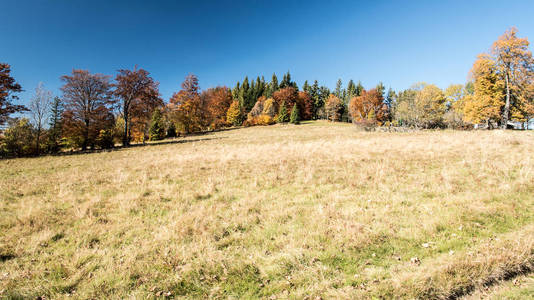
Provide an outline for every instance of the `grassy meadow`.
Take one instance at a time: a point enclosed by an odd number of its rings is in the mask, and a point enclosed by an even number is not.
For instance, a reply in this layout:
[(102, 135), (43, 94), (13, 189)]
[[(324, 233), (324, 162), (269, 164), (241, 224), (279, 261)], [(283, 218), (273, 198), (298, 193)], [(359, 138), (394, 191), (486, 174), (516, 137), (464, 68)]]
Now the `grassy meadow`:
[(0, 160), (0, 298), (14, 299), (43, 297), (48, 299), (79, 298), (119, 299), (174, 298), (265, 298), (269, 299), (440, 298), (507, 296), (521, 298), (534, 296), (534, 280), (528, 273), (534, 268), (534, 132), (498, 131), (424, 131), (404, 133), (363, 132), (348, 124), (316, 121), (303, 124), (243, 128), (165, 141), (161, 143), (100, 153), (5, 160)]

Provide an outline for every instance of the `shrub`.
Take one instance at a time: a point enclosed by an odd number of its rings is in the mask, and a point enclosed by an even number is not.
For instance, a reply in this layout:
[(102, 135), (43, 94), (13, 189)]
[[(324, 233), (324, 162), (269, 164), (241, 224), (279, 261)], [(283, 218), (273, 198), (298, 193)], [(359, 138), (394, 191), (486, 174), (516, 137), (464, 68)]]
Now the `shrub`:
[(169, 124), (167, 128), (166, 135), (167, 137), (172, 138), (176, 137), (177, 135), (176, 128), (174, 122), (169, 122)]
[(96, 144), (99, 148), (103, 149), (107, 149), (115, 147), (114, 146), (113, 133), (113, 129), (105, 129), (107, 130), (101, 129), (103, 130), (100, 130), (99, 134), (96, 139)]
[(35, 131), (33, 127), (27, 118), (21, 118), (23, 119), (14, 120), (10, 122), (9, 127), (4, 133), (4, 137), (0, 144), (0, 148), (2, 156), (26, 156), (35, 154), (34, 137), (34, 131)]

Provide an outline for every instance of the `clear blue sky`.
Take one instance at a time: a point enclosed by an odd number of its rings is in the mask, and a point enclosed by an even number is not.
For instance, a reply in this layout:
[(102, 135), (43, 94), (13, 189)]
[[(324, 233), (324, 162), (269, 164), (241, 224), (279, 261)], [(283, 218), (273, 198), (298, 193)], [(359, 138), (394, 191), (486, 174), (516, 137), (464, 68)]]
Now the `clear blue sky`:
[(160, 84), (160, 90), (166, 101), (177, 90), (186, 74), (193, 73), (199, 76), (201, 88), (223, 85), (232, 86), (246, 75), (253, 77), (263, 74), (268, 80), (275, 71), (280, 78), (288, 69), (300, 87), (305, 79), (315, 80), (332, 88), (339, 77), (346, 84), (349, 79), (361, 80), (365, 87), (372, 87), (380, 81), (397, 90), (407, 88), (415, 82), (424, 81), (444, 87), (451, 83), (464, 83), (477, 53), (488, 50), (494, 40), (511, 26), (517, 26), (520, 35), (534, 39), (534, 0), (496, 1), (488, 0), (466, 1), (247, 1), (110, 1), (50, 0), (46, 1), (0, 0), (1, 21), (0, 26), (0, 61), (11, 64), (14, 76), (26, 91), (21, 96), (25, 103), (40, 80), (55, 94), (59, 96), (60, 77), (75, 68), (113, 75), (119, 68), (132, 68), (136, 64), (148, 70)]

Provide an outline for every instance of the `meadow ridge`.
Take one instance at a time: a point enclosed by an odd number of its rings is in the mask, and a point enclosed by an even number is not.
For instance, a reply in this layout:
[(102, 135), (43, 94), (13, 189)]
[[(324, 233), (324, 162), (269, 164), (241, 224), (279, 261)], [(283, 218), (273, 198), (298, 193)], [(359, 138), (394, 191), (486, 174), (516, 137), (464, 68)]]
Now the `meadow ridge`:
[[(358, 131), (352, 124), (310, 120), (300, 125), (255, 126), (167, 140), (162, 143), (98, 153), (0, 160), (0, 299), (34, 298), (59, 299), (71, 297), (100, 299), (207, 298), (327, 299), (332, 298), (423, 298), (444, 299), (472, 295), (526, 298), (534, 294), (531, 272), (534, 266), (534, 132), (429, 130), (400, 133)], [(510, 283), (515, 277), (523, 280), (517, 289)], [(484, 285), (496, 287), (489, 292)], [(507, 284), (499, 289), (501, 279)]]

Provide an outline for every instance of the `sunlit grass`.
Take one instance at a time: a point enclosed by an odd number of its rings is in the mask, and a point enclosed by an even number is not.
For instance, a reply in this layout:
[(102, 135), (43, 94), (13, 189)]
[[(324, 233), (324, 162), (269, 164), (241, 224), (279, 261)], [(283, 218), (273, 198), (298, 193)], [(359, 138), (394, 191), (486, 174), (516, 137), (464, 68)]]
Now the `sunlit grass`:
[(440, 298), (462, 294), (509, 270), (529, 269), (534, 263), (534, 162), (532, 158), (533, 132), (437, 131), (402, 133), (359, 132), (349, 124), (308, 122), (298, 126), (253, 127), (179, 139), (174, 143), (91, 154), (0, 161), (0, 297), (36, 297), (63, 298), (71, 295), (82, 298), (211, 297), (277, 298), (329, 297), (344, 298), (398, 297), (405, 298)]

